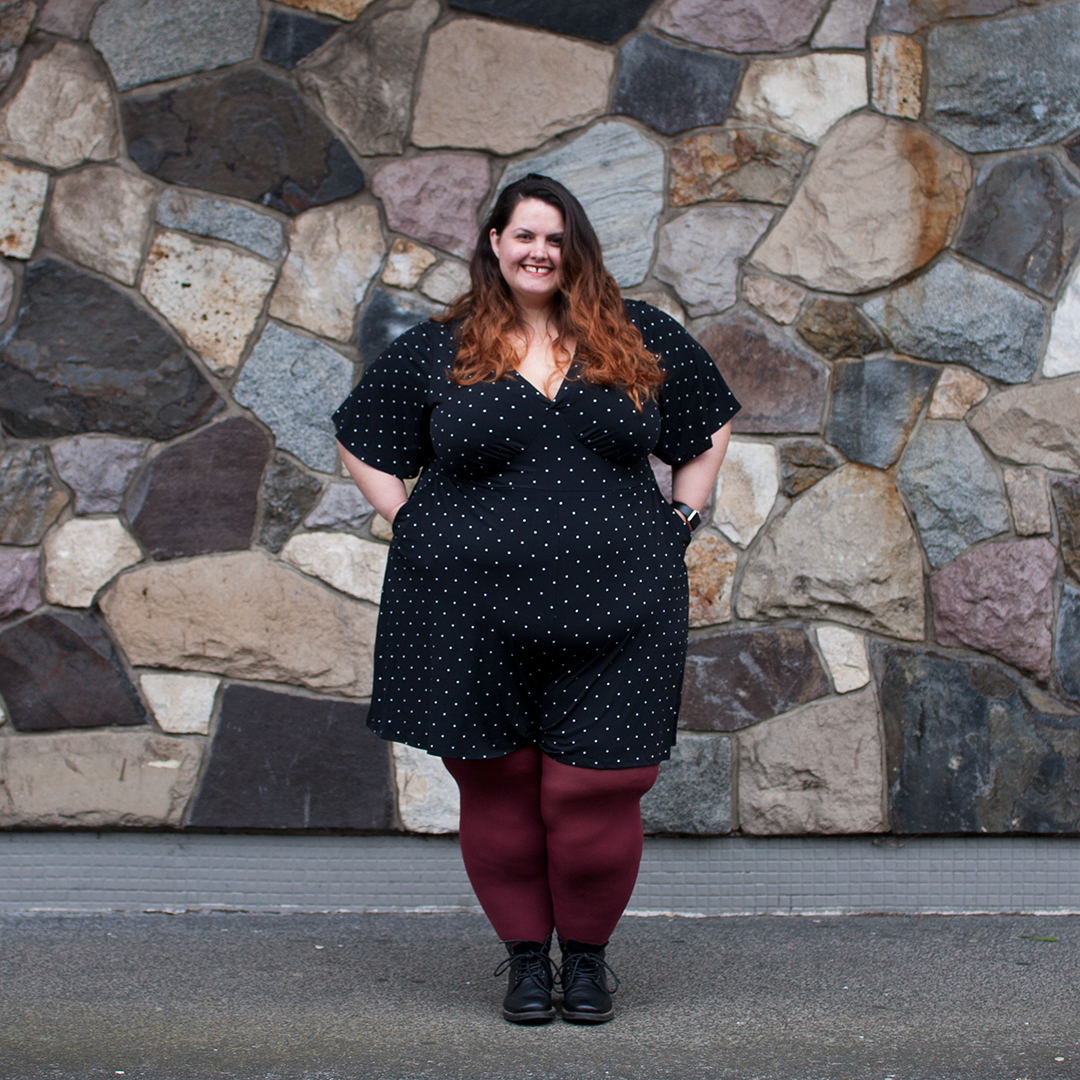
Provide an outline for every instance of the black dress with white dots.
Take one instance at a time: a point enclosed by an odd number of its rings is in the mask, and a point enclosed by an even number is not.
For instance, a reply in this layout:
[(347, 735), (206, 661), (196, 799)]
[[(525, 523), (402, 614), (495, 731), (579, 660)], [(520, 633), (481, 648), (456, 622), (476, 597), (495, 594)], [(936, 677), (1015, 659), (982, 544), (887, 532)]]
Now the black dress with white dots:
[(677, 322), (646, 303), (627, 301), (627, 313), (666, 372), (660, 395), (639, 413), (622, 389), (597, 387), (569, 375), (551, 401), (520, 376), (458, 387), (446, 376), (454, 361), (454, 327), (430, 321), (403, 334), (373, 364), (334, 416), (340, 442), (364, 463), (402, 478), (424, 474), (396, 516), (378, 623), (369, 725), (378, 735), (453, 759), (500, 757), (529, 743), (566, 764), (596, 769), (653, 765), (667, 758), (675, 739), (687, 640), (688, 596), (684, 554), (690, 531), (660, 493), (647, 457), (651, 451), (672, 466), (686, 462), (710, 448), (710, 436), (738, 411), (739, 406), (707, 353)]

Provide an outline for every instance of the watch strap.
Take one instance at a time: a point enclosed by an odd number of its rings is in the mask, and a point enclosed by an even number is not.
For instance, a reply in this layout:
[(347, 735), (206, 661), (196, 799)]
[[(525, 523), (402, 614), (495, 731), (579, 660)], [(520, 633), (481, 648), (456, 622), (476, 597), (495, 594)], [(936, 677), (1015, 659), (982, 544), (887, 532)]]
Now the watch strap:
[(686, 518), (686, 522), (690, 528), (693, 533), (701, 524), (701, 515), (697, 510), (682, 502), (672, 501), (671, 506), (682, 514)]

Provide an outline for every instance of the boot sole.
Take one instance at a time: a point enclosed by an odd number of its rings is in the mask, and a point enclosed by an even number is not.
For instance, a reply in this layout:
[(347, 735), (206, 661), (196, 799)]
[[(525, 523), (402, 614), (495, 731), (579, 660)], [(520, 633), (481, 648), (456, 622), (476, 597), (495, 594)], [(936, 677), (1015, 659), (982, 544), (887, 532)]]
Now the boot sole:
[(562, 1012), (562, 1019), (566, 1022), (577, 1024), (599, 1024), (608, 1022), (614, 1017), (614, 1010), (610, 1010), (605, 1013), (594, 1013)]
[(512, 1023), (527, 1025), (535, 1025), (547, 1023), (555, 1019), (557, 1014), (555, 1009), (551, 1007), (550, 1011), (538, 1012), (526, 1012), (516, 1013), (503, 1009), (502, 1014), (505, 1020)]

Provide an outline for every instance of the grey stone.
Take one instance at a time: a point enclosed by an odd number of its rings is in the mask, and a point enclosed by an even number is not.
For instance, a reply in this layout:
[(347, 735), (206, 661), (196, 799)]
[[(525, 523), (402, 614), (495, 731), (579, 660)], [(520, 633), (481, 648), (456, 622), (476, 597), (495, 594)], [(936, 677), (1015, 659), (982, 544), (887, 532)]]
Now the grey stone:
[(884, 357), (836, 364), (830, 416), (826, 432), (826, 441), (841, 450), (849, 459), (884, 469), (892, 465), (898, 458), (937, 376), (937, 370), (929, 365)]
[(657, 225), (664, 201), (664, 154), (661, 148), (628, 123), (610, 120), (599, 124), (560, 148), (510, 166), (503, 175), (500, 188), (533, 171), (559, 179), (580, 201), (594, 226), (604, 251), (605, 265), (623, 288), (636, 285), (646, 277), (653, 252)]
[(871, 660), (877, 677), (885, 729), (892, 831), (903, 834), (948, 833), (1052, 833), (1080, 831), (1080, 716), (989, 660), (964, 660), (875, 642), (871, 644)]
[(653, 17), (655, 24), (669, 34), (709, 47), (738, 52), (761, 52), (784, 51), (807, 40), (829, 0), (739, 0), (732, 2), (717, 3), (713, 0), (667, 0)]
[(928, 26), (946, 19), (996, 14), (1032, 0), (883, 0), (877, 19), (877, 30), (913, 34)]
[(370, 364), (398, 337), (409, 329), (430, 317), (432, 310), (417, 310), (399, 303), (395, 297), (381, 289), (376, 288), (365, 309), (358, 328), (358, 340), (363, 364)]
[(35, 549), (0, 548), (0, 620), (18, 612), (32, 612), (41, 604), (39, 577), (40, 553)]
[(285, 232), (280, 222), (271, 216), (232, 202), (202, 197), (170, 187), (163, 195), (158, 205), (156, 221), (161, 225), (201, 236), (225, 240), (269, 259), (276, 259), (280, 255)]
[(124, 439), (106, 436), (80, 435), (54, 443), (51, 448), (53, 461), (61, 478), (75, 493), (74, 513), (81, 514), (113, 513), (120, 509), (126, 485), (144, 458), (148, 444), (145, 440)]
[(780, 467), (780, 492), (791, 498), (812, 486), (840, 466), (841, 461), (829, 448), (814, 440), (802, 439), (784, 442), (779, 445)]
[(67, 494), (57, 485), (49, 471), (47, 453), (43, 447), (13, 445), (0, 453), (0, 544), (37, 545), (68, 502)]
[(304, 522), (305, 528), (332, 531), (353, 532), (359, 529), (373, 512), (373, 507), (355, 485), (350, 481), (329, 484), (317, 506), (308, 516)]
[(839, 48), (865, 48), (867, 31), (878, 0), (833, 0), (829, 9), (813, 37), (812, 42), (813, 47), (818, 49)]
[(1055, 296), (1080, 247), (1080, 185), (1050, 153), (1003, 160), (983, 168), (978, 177), (966, 223), (956, 245), (958, 251), (1022, 283), (1048, 297)]
[(334, 472), (338, 459), (330, 414), (350, 391), (354, 382), (353, 366), (340, 354), (321, 342), (295, 334), (274, 323), (268, 323), (242, 370), (234, 390), (236, 400), (257, 414), (273, 431), (278, 448), (292, 453), (311, 468), (323, 472)]
[(814, 299), (806, 308), (796, 326), (797, 333), (812, 347), (832, 361), (842, 357), (859, 357), (881, 350), (885, 344), (877, 328), (865, 317), (857, 306), (847, 301), (832, 300), (818, 297)]
[(275, 553), (280, 551), (289, 537), (315, 504), (322, 489), (321, 483), (292, 462), (287, 455), (278, 452), (273, 455), (267, 468), (263, 489), (260, 522), (257, 537), (257, 544)]
[(90, 40), (106, 60), (120, 92), (147, 83), (158, 82), (247, 60), (253, 56), (259, 32), (261, 17), (257, 0), (105, 0), (95, 15), (90, 32)]
[(76, 39), (84, 38), (89, 27), (90, 19), (100, 0), (45, 0), (37, 20), (36, 29)]
[(993, 276), (952, 258), (944, 258), (923, 275), (889, 293), (866, 302), (864, 309), (885, 331), (897, 349), (906, 354), (931, 361), (963, 363), (985, 375), (1010, 383), (1029, 381), (1037, 365), (1047, 317), (1042, 305)]
[(265, 61), (287, 69), (292, 69), (298, 62), (321, 46), (338, 29), (338, 25), (295, 13), (271, 10), (261, 54)]
[(1080, 702), (1080, 590), (1067, 583), (1063, 588), (1056, 627), (1053, 660), (1057, 682), (1064, 694), (1074, 701)]
[(693, 640), (688, 649), (682, 706), (679, 719), (680, 728), (709, 731), (736, 731), (830, 693), (829, 680), (802, 625), (728, 631)]
[(963, 149), (978, 153), (1038, 145), (1058, 141), (1075, 129), (1080, 105), (1080, 5), (1073, 3), (1026, 12), (1000, 20), (965, 20), (938, 25), (930, 32), (927, 43), (927, 89), (924, 115), (928, 124)]
[(389, 829), (395, 826), (389, 745), (366, 729), (367, 706), (355, 702), (287, 694), (254, 687), (232, 685), (222, 695), (221, 712), (201, 782), (190, 813), (189, 825), (207, 828), (306, 829)]
[(661, 764), (656, 783), (643, 798), (641, 804), (643, 829), (647, 833), (671, 833), (697, 835), (714, 835), (731, 832), (731, 738), (724, 736), (695, 735), (681, 732), (669, 760)]
[(912, 507), (927, 556), (932, 566), (942, 566), (972, 544), (1009, 530), (1009, 519), (1007, 503), (997, 476), (969, 429), (961, 422), (926, 421), (911, 441), (900, 467), (897, 484)]
[(120, 292), (98, 280), (48, 259), (32, 265), (25, 277), (17, 325), (0, 358), (0, 416), (6, 429), (19, 437), (50, 437), (94, 431), (165, 440), (199, 425), (221, 408), (223, 404), (186, 354), (180, 342)]
[(737, 277), (742, 263), (772, 222), (773, 212), (770, 208), (748, 205), (728, 205), (719, 207), (693, 208), (661, 227), (654, 274), (658, 279), (672, 285), (692, 317), (721, 312), (733, 305), (737, 298)]
[(651, 0), (450, 0), (451, 7), (479, 14), (516, 21), (561, 33), (611, 44), (632, 31), (651, 4)]
[(1029, 536), (1047, 534), (1052, 530), (1047, 491), (1046, 473), (1040, 469), (1004, 468), (1003, 473), (1015, 530), (1018, 536)]
[(1080, 481), (1074, 478), (1055, 478), (1051, 484), (1051, 495), (1058, 523), (1059, 541), (1062, 557), (1066, 570), (1080, 582)]
[(620, 64), (612, 112), (636, 117), (662, 133), (672, 135), (690, 128), (721, 123), (727, 115), (741, 70), (738, 60), (676, 47), (652, 35), (642, 34), (630, 40), (620, 51)]

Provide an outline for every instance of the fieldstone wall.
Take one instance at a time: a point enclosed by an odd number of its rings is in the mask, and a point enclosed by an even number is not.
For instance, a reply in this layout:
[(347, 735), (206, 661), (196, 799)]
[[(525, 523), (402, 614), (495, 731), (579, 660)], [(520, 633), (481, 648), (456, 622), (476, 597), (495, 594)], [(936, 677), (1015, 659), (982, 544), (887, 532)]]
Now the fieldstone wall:
[(531, 170), (559, 176), (587, 205), (620, 286), (680, 319), (709, 351), (745, 405), (707, 516), (689, 551), (692, 632), (680, 742), (644, 807), (648, 830), (698, 834), (1080, 832), (1080, 294), (1080, 2), (1049, 0), (165, 0), (9, 0), (0, 4), (0, 695), (0, 824), (6, 827), (109, 826), (452, 831), (456, 791), (437, 761), (366, 732), (372, 644), (390, 531), (338, 469), (328, 415), (385, 344), (462, 291), (478, 220), (502, 184)]

